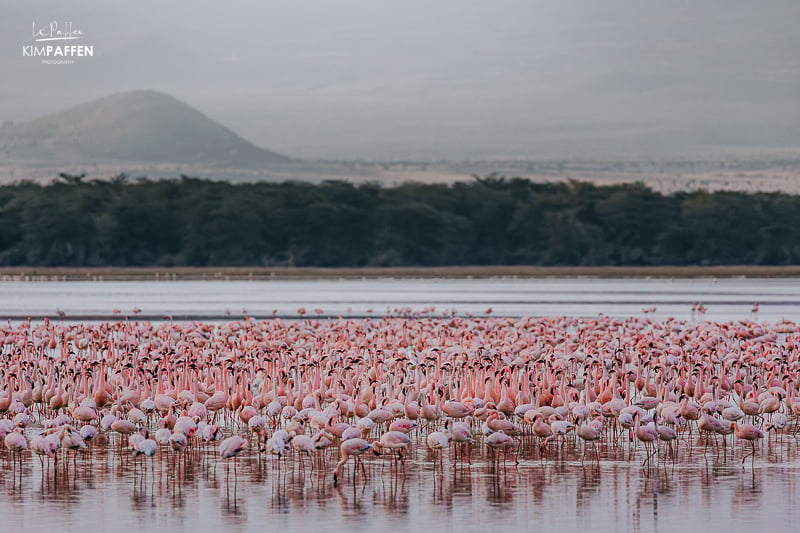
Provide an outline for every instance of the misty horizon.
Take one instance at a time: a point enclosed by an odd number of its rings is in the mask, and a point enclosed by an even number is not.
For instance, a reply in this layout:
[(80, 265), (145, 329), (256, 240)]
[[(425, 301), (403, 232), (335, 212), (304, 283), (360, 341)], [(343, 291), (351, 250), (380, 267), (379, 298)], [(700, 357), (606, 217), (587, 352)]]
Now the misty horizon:
[[(547, 2), (502, 2), (482, 4), (410, 2), (395, 8), (354, 1), (296, 6), (271, 3), (248, 9), (208, 2), (193, 3), (190, 13), (178, 6), (145, 2), (132, 6), (48, 2), (6, 5), (0, 25), (0, 69), (9, 81), (0, 86), (0, 119), (24, 122), (114, 93), (147, 88), (174, 96), (260, 147), (297, 158), (416, 160), (661, 155), (797, 149), (800, 144), (800, 39), (794, 30), (800, 6), (787, 0), (754, 7), (744, 2), (677, 3), (653, 6), (618, 0), (601, 4), (584, 1), (555, 5)], [(31, 24), (35, 22), (71, 21), (94, 47), (94, 55), (70, 65), (43, 65), (19, 52), (31, 39)]]

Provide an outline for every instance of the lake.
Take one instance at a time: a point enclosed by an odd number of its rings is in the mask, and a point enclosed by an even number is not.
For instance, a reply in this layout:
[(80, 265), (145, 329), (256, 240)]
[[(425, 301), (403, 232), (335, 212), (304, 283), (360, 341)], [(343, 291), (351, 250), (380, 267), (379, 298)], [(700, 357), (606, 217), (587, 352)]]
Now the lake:
[[(252, 447), (235, 463), (223, 464), (212, 446), (194, 450), (194, 460), (186, 461), (166, 450), (152, 459), (134, 459), (117, 445), (94, 444), (73, 463), (44, 471), (37, 457), (27, 453), (19, 464), (3, 449), (0, 454), (0, 513), (2, 530), (125, 531), (159, 530), (228, 531), (481, 531), (670, 531), (702, 529), (709, 531), (793, 531), (800, 522), (800, 462), (797, 441), (790, 433), (761, 442), (755, 461), (739, 462), (750, 449), (729, 437), (724, 448), (692, 436), (682, 439), (678, 459), (673, 461), (665, 448), (654, 462), (643, 465), (645, 451), (622, 438), (623, 447), (601, 442), (597, 459), (585, 459), (583, 443), (573, 437), (555, 454), (543, 459), (538, 444), (525, 437), (519, 449), (520, 464), (495, 464), (490, 456), (475, 455), (471, 464), (456, 461), (452, 448), (440, 464), (418, 437), (402, 469), (389, 456), (365, 459), (366, 475), (349, 464), (338, 487), (332, 483), (332, 455), (318, 464), (265, 456)], [(13, 321), (50, 316), (61, 310), (66, 321), (95, 321), (133, 316), (133, 308), (141, 309), (140, 318), (223, 321), (247, 316), (298, 318), (303, 307), (307, 316), (376, 316), (414, 312), (484, 316), (490, 306), (492, 315), (519, 316), (641, 316), (646, 309), (650, 318), (722, 321), (752, 319), (769, 322), (800, 319), (800, 282), (793, 279), (617, 279), (375, 280), (154, 282), (0, 282), (2, 316)], [(704, 314), (691, 309), (697, 302), (708, 308)]]

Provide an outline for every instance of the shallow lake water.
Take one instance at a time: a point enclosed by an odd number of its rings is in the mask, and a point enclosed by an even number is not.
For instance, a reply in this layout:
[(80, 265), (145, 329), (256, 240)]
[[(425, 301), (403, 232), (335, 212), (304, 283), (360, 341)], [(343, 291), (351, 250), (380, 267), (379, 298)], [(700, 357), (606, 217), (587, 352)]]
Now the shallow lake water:
[(569, 440), (559, 449), (552, 443), (545, 458), (532, 438), (523, 438), (518, 466), (511, 453), (504, 464), (488, 456), (472, 455), (470, 464), (461, 459), (454, 465), (452, 449), (441, 463), (418, 442), (402, 467), (391, 456), (366, 458), (364, 470), (346, 469), (337, 487), (333, 483), (330, 458), (323, 463), (291, 457), (280, 459), (253, 452), (240, 456), (235, 465), (220, 462), (213, 446), (195, 450), (190, 458), (164, 450), (153, 459), (136, 459), (114, 447), (92, 447), (67, 466), (63, 464), (43, 472), (38, 458), (25, 455), (20, 468), (2, 456), (0, 510), (5, 530), (120, 531), (148, 530), (237, 531), (241, 530), (288, 531), (475, 531), (498, 528), (507, 531), (670, 531), (703, 529), (722, 532), (749, 531), (756, 527), (775, 532), (794, 530), (800, 521), (800, 467), (796, 440), (785, 435), (782, 442), (763, 443), (754, 462), (739, 462), (750, 447), (728, 442), (725, 449), (692, 438), (682, 445), (676, 462), (665, 449), (645, 466), (642, 445), (629, 451), (601, 444), (595, 457), (591, 448), (584, 461), (582, 444)]
[[(0, 317), (18, 319), (47, 316), (54, 317), (60, 309), (69, 320), (109, 319), (131, 315), (134, 308), (139, 308), (143, 317), (162, 321), (166, 315), (175, 319), (214, 319), (241, 318), (244, 314), (260, 318), (274, 316), (297, 317), (299, 309), (304, 308), (309, 316), (359, 316), (375, 316), (427, 309), (430, 315), (451, 314), (483, 316), (490, 307), (494, 316), (564, 316), (589, 317), (604, 314), (608, 316), (642, 316), (644, 310), (656, 309), (648, 315), (657, 319), (674, 318), (723, 321), (748, 318), (774, 322), (783, 319), (800, 320), (800, 279), (546, 279), (409, 279), (229, 281), (77, 282), (0, 282)], [(692, 312), (692, 305), (699, 302), (708, 310), (704, 313)], [(758, 314), (751, 313), (754, 303), (760, 303)]]

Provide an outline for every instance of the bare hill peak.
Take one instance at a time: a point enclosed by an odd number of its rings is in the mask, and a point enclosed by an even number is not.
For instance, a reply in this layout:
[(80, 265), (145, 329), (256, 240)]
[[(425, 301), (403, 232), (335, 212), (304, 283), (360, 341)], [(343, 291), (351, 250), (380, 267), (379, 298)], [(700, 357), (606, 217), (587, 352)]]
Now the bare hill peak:
[(115, 94), (95, 100), (6, 129), (0, 140), (0, 154), (9, 158), (32, 159), (48, 162), (61, 160), (65, 162), (114, 161), (160, 163), (196, 163), (244, 167), (251, 167), (292, 161), (287, 157), (259, 148), (185, 103), (167, 94), (151, 90), (136, 90)]

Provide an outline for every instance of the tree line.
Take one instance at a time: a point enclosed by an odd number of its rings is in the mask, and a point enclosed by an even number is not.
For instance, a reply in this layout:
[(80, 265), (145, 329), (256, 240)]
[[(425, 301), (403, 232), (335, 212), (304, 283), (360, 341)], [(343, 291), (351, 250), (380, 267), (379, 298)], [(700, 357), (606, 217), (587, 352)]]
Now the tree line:
[(585, 182), (537, 183), (524, 179), (493, 176), (451, 184), (406, 183), (395, 187), (334, 181), (317, 184), (298, 182), (236, 184), (185, 177), (176, 180), (116, 179), (85, 181), (82, 176), (63, 175), (62, 179), (47, 185), (25, 182), (0, 187), (0, 265), (48, 266), (329, 266), (540, 265), (661, 265), (796, 264), (800, 259), (800, 197), (780, 193), (688, 192), (663, 195), (640, 183), (600, 186)]

